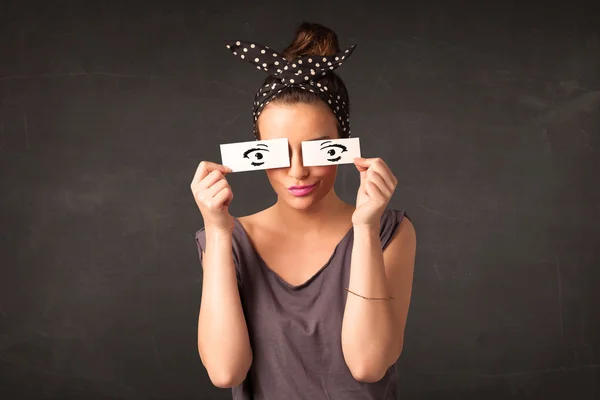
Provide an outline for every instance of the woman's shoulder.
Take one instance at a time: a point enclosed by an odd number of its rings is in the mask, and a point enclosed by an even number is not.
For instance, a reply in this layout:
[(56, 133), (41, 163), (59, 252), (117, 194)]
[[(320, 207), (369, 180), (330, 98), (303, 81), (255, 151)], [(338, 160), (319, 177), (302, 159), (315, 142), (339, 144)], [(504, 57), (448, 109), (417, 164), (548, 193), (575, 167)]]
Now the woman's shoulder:
[(252, 214), (246, 215), (245, 216), (235, 217), (241, 228), (250, 236), (257, 230), (269, 226), (268, 222), (268, 209)]
[(402, 222), (405, 218), (409, 220), (409, 218), (405, 209), (389, 207), (387, 207), (383, 212), (381, 216), (380, 221), (382, 225), (389, 223), (398, 223)]
[[(232, 249), (235, 263), (238, 268), (244, 258), (252, 253), (252, 244), (247, 229), (251, 229), (252, 223), (247, 221), (249, 216), (243, 217), (234, 217), (234, 224), (232, 232)], [(195, 238), (198, 248), (201, 254), (206, 248), (207, 239), (206, 234), (205, 227), (202, 227), (196, 231)]]
[[(242, 228), (246, 231), (249, 231), (263, 220), (262, 214), (267, 210), (264, 210), (257, 213), (243, 216), (232, 216), (234, 220), (234, 228), (233, 230), (234, 238), (238, 232), (239, 233), (240, 228)], [(196, 236), (205, 235), (205, 227), (202, 227), (196, 231)]]
[(398, 230), (401, 224), (411, 224), (410, 219), (404, 209), (399, 209), (390, 207), (385, 209), (381, 216), (380, 223), (380, 236), (384, 249)]

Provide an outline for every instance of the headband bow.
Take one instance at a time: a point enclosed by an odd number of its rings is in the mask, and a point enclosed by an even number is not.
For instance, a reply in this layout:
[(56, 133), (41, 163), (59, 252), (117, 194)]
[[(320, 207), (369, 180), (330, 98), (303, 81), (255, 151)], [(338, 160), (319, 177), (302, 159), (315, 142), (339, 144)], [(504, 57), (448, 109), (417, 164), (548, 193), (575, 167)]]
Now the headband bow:
[(233, 54), (263, 70), (276, 79), (273, 83), (267, 84), (260, 88), (256, 94), (253, 105), (254, 133), (256, 138), (256, 123), (262, 109), (287, 87), (295, 86), (316, 94), (330, 107), (336, 117), (344, 133), (350, 136), (349, 112), (349, 103), (345, 94), (333, 92), (325, 85), (318, 82), (321, 78), (337, 68), (351, 55), (356, 45), (351, 46), (345, 50), (330, 56), (306, 56), (289, 61), (277, 52), (266, 46), (255, 43), (240, 41), (227, 41), (226, 46)]

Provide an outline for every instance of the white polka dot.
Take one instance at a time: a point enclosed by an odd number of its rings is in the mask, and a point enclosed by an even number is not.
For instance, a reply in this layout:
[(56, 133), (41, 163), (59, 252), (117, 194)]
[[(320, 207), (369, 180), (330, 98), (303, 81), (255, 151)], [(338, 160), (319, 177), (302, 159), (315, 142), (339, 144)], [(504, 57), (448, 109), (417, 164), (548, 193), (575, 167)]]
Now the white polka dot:
[(296, 74), (302, 74), (302, 70), (298, 70)]
[(294, 79), (290, 79), (290, 83), (294, 83), (295, 82)]
[(256, 66), (258, 67), (256, 68), (260, 70), (262, 68), (260, 66)]
[(329, 99), (328, 102), (330, 104), (333, 102)]
[(255, 62), (259, 62), (259, 58), (255, 58), (254, 60)]
[(321, 84), (319, 83), (315, 84), (319, 87), (321, 87)]
[(330, 62), (329, 62), (326, 64), (330, 66), (333, 64)]
[(345, 59), (345, 56), (342, 56), (341, 58), (342, 60)]
[(229, 50), (231, 46), (228, 44), (226, 46)]
[(320, 67), (320, 64), (319, 63), (315, 63), (316, 68), (317, 67)]
[(243, 51), (246, 52), (249, 50), (247, 48), (243, 48)]
[(287, 64), (284, 68), (284, 70), (287, 70), (288, 68)]
[(302, 60), (298, 60), (298, 64), (302, 64)]
[(327, 86), (324, 86), (324, 89), (327, 90), (328, 90)]
[(323, 59), (323, 62), (325, 62), (327, 61), (327, 58), (323, 57), (322, 61)]
[(339, 60), (339, 57), (336, 56), (335, 59), (336, 61)]
[(262, 64), (263, 67), (267, 67), (267, 64), (265, 63)]
[(307, 80), (310, 78), (307, 76), (305, 76), (304, 79)]
[(237, 52), (233, 52), (234, 55), (237, 55)]
[(261, 51), (261, 54), (265, 54), (266, 52), (263, 48)]
[(345, 53), (348, 53), (349, 51), (350, 50), (345, 50)]
[(279, 61), (275, 61), (274, 64), (275, 65), (279, 65)]
[(242, 54), (240, 57), (243, 59), (246, 57)]
[(250, 46), (251, 48), (255, 48), (255, 44), (251, 44)]
[(236, 41), (236, 45), (239, 46), (241, 45), (240, 41)]
[(283, 71), (281, 69), (277, 69), (277, 72), (280, 73)]
[(312, 63), (312, 58), (309, 58), (308, 61), (310, 63)]
[(295, 68), (298, 66), (294, 63), (293, 65), (292, 63), (292, 67)]
[(275, 53), (273, 53), (273, 57), (277, 57), (278, 55)]
[(330, 70), (333, 70), (334, 68), (334, 66), (329, 67)]
[(310, 71), (311, 75), (315, 75), (315, 72), (312, 68)]

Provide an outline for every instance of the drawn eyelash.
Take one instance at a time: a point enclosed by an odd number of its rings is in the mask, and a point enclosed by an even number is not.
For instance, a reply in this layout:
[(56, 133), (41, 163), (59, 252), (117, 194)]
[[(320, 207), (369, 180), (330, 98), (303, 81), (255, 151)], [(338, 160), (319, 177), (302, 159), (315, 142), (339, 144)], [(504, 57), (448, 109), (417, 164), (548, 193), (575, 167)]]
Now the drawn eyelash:
[[(327, 146), (326, 146), (320, 149), (322, 150), (333, 147), (336, 147), (341, 149), (341, 153), (340, 154), (345, 152), (347, 151), (347, 147), (341, 144), (331, 144)], [(341, 155), (331, 159), (326, 159), (331, 162), (336, 162), (340, 160), (341, 159)], [(335, 155), (335, 150), (330, 150), (326, 152), (329, 153), (332, 157)], [(331, 154), (332, 151), (334, 154)]]

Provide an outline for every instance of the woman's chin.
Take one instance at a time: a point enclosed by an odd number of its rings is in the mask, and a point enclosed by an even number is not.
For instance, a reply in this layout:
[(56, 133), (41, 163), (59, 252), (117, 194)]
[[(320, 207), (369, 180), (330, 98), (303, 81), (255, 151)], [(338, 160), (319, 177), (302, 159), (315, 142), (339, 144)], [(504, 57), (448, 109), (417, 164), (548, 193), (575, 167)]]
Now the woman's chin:
[(312, 195), (302, 196), (295, 196), (286, 192), (284, 196), (280, 196), (280, 200), (283, 200), (287, 206), (293, 209), (298, 210), (306, 210), (311, 208), (315, 203), (315, 199)]
[(283, 195), (285, 196), (280, 196), (280, 200), (284, 200), (285, 202), (290, 208), (301, 211), (306, 211), (311, 209), (318, 204), (322, 202), (327, 195), (327, 193), (322, 193), (320, 189), (321, 189), (318, 184), (315, 190), (310, 193), (305, 195), (299, 196), (293, 194), (288, 191)]

